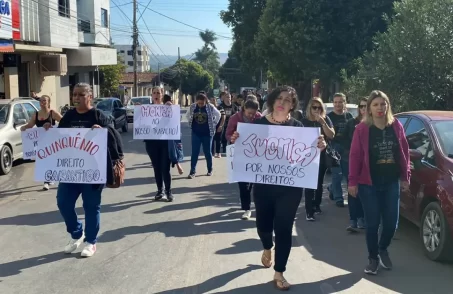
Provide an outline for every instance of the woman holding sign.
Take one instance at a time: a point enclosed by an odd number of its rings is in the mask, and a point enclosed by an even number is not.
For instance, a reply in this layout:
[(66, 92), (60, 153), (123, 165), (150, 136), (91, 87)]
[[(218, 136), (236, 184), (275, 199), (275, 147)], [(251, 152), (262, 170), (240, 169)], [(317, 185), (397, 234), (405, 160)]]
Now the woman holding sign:
[[(240, 112), (236, 113), (230, 119), (226, 131), (226, 138), (229, 142), (233, 134), (237, 129), (238, 122), (245, 123), (252, 123), (261, 117), (261, 115), (258, 111), (259, 107), (259, 102), (249, 99), (244, 104)], [(252, 185), (251, 183), (239, 182), (238, 184), (240, 193), (241, 209), (244, 210), (244, 214), (242, 215), (242, 219), (247, 220), (251, 217), (251, 193)]]
[[(273, 232), (275, 232), (275, 249), (274, 282), (276, 287), (281, 290), (288, 290), (291, 286), (283, 276), (292, 246), (292, 230), (295, 216), (301, 200), (303, 192), (302, 188), (286, 186), (282, 186), (266, 184), (254, 184), (252, 195), (255, 203), (256, 211), (256, 221), (258, 234), (264, 248), (261, 261), (265, 267), (270, 268), (273, 263), (272, 257), (273, 239)], [(291, 111), (297, 108), (298, 104), (298, 98), (294, 88), (287, 86), (275, 88), (269, 95), (267, 99), (267, 106), (269, 110), (269, 114), (254, 122), (258, 124), (286, 126), (289, 127), (303, 127), (302, 123), (291, 116)], [(327, 146), (323, 136), (319, 136), (317, 147), (323, 151)], [(239, 136), (236, 131), (231, 137), (231, 142), (234, 143)]]
[[(59, 122), (62, 117), (59, 113), (51, 109), (50, 105), (51, 99), (49, 95), (44, 95), (39, 98), (40, 106), (40, 110), (36, 112), (34, 116), (32, 116), (29, 122), (25, 125), (21, 127), (21, 131), (24, 131), (35, 126), (38, 127), (43, 127), (48, 122), (51, 126), (55, 126), (55, 122)], [(49, 185), (53, 183), (50, 182), (45, 182), (43, 188), (45, 191), (49, 190)]]
[[(169, 140), (145, 140), (146, 151), (151, 161), (154, 171), (157, 188), (157, 192), (155, 196), (155, 200), (161, 200), (165, 194), (168, 202), (172, 202), (174, 199), (171, 189), (171, 182), (172, 180), (170, 171), (172, 163), (170, 159), (169, 146)], [(163, 95), (162, 90), (159, 86), (152, 87), (152, 94), (153, 104), (163, 104), (162, 95)], [(171, 105), (171, 100), (165, 104)]]
[(208, 173), (206, 175), (211, 176), (213, 171), (212, 164), (212, 155), (211, 151), (212, 141), (216, 131), (217, 124), (220, 120), (220, 111), (213, 105), (209, 103), (206, 95), (200, 92), (196, 97), (196, 103), (192, 104), (186, 114), (188, 119), (189, 125), (192, 130), (192, 144), (191, 165), (191, 169), (188, 178), (192, 180), (195, 176), (198, 159), (200, 151), (200, 146), (202, 146), (206, 160)]
[[(308, 117), (302, 119), (302, 122), (305, 127), (316, 127), (321, 129), (321, 134), (329, 139), (333, 139), (335, 133), (332, 122), (326, 114), (325, 107), (321, 98), (315, 97), (309, 101), (306, 112)], [(322, 198), (324, 177), (327, 169), (326, 158), (326, 152), (325, 150), (321, 153), (318, 178), (318, 186), (316, 190), (312, 189), (305, 189), (305, 198), (306, 220), (309, 221), (315, 221), (314, 215), (322, 213), (320, 206)]]

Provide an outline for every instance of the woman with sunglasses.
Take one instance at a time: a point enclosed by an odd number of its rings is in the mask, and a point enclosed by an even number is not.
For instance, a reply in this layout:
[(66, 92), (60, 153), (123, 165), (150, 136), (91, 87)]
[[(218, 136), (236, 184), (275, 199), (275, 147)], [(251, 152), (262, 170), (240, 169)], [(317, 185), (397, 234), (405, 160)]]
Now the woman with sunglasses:
[[(348, 206), (350, 219), (350, 223), (348, 227), (347, 226), (347, 231), (352, 233), (356, 232), (360, 229), (365, 229), (365, 225), (364, 214), (361, 201), (359, 197), (352, 197), (348, 193)], [(356, 126), (362, 121), (366, 114), (366, 107), (368, 99), (365, 97), (360, 99), (359, 106), (359, 112), (358, 116), (352, 119), (348, 120), (346, 124), (344, 133), (345, 135), (344, 139), (346, 144), (344, 152), (345, 157), (344, 159), (348, 161), (349, 165), (349, 158), (350, 148)], [(349, 167), (347, 164), (347, 169), (349, 172)], [(349, 175), (345, 175), (346, 178)]]
[[(21, 127), (21, 131), (25, 131), (27, 129), (35, 127), (33, 126), (39, 127), (43, 127), (48, 122), (51, 126), (55, 126), (55, 122), (59, 122), (62, 117), (59, 113), (51, 109), (50, 102), (51, 104), (51, 99), (49, 95), (44, 95), (39, 98), (40, 106), (40, 110), (36, 112), (34, 116), (32, 116), (29, 122), (25, 125)], [(45, 182), (43, 186), (43, 190), (45, 191), (49, 190), (49, 185), (53, 184), (50, 182)]]
[[(283, 186), (268, 184), (254, 184), (252, 192), (252, 198), (254, 199), (256, 211), (256, 220), (257, 230), (264, 249), (261, 259), (261, 263), (267, 268), (271, 267), (273, 263), (272, 253), (273, 243), (273, 232), (275, 232), (275, 247), (274, 284), (280, 290), (288, 290), (291, 286), (283, 276), (290, 253), (292, 245), (292, 232), (294, 221), (303, 193), (303, 189), (298, 187)], [(267, 99), (269, 114), (255, 121), (254, 124), (285, 126), (289, 128), (294, 127), (303, 127), (302, 123), (291, 116), (291, 111), (297, 108), (298, 104), (298, 98), (294, 88), (287, 86), (283, 86), (274, 89)], [(317, 147), (323, 151), (326, 147), (326, 143), (323, 137), (319, 136)], [(230, 139), (233, 144), (239, 136), (239, 132), (234, 132)]]
[[(316, 127), (321, 129), (321, 133), (325, 138), (330, 139), (334, 138), (335, 132), (331, 120), (326, 115), (325, 107), (321, 98), (317, 97), (313, 97), (308, 103), (306, 112), (308, 117), (302, 119), (302, 122), (305, 127)], [(305, 189), (305, 198), (306, 220), (309, 221), (315, 221), (314, 215), (323, 213), (320, 207), (322, 199), (324, 177), (327, 169), (326, 160), (326, 152), (325, 150), (321, 153), (318, 177), (318, 185), (316, 190), (312, 189)]]

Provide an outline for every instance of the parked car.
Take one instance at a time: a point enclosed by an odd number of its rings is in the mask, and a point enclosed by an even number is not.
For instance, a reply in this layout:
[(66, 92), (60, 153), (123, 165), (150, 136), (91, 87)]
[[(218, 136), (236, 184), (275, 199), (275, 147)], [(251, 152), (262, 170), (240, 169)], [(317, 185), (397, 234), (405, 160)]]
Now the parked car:
[[(356, 104), (346, 104), (346, 107), (347, 111), (351, 113), (353, 117), (356, 117), (358, 114), (358, 105)], [(326, 114), (327, 114), (333, 111), (334, 107), (333, 103), (325, 103), (326, 110)]]
[(8, 100), (0, 99), (0, 175), (8, 174), (11, 170), (14, 161), (23, 158), (23, 153), (21, 133), (20, 128), (24, 125), (33, 117), (40, 107), (38, 101), (32, 98), (24, 97)]
[(133, 122), (134, 112), (134, 106), (137, 105), (147, 105), (152, 104), (152, 100), (151, 96), (142, 96), (140, 97), (133, 97), (128, 101), (126, 106), (127, 114), (127, 121), (129, 122)]
[(410, 193), (401, 194), (400, 205), (400, 211), (402, 216), (420, 227), (420, 237), (425, 253), (430, 259), (438, 261), (443, 260), (453, 260), (453, 112), (447, 111), (415, 111), (413, 112), (400, 113), (395, 116), (404, 126), (410, 150), (411, 177), (410, 184)]
[(124, 132), (128, 132), (128, 125), (126, 112), (126, 108), (122, 106), (121, 100), (117, 98), (112, 97), (110, 98), (100, 98), (96, 99), (95, 107), (100, 110), (104, 112), (104, 114), (111, 117), (112, 122), (115, 129), (120, 129)]

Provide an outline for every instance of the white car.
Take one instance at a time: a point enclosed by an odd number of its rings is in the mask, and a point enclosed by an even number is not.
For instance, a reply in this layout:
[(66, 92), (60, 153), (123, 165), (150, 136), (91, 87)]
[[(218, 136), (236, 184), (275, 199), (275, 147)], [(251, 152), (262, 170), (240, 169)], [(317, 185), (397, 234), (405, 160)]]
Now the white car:
[(128, 101), (126, 106), (127, 116), (127, 120), (129, 123), (133, 122), (134, 112), (134, 106), (137, 105), (147, 105), (152, 104), (152, 97), (150, 96), (142, 96), (140, 97), (133, 97)]

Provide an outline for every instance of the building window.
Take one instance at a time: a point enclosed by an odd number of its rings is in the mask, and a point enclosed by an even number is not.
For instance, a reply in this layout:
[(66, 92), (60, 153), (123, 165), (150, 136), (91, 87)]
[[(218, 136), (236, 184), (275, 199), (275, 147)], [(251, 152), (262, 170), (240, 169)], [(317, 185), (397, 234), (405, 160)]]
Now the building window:
[(121, 51), (119, 52), (124, 54), (126, 52), (123, 50), (119, 50)]
[(105, 28), (108, 28), (108, 13), (106, 9), (101, 8), (101, 26)]
[(133, 61), (128, 61), (128, 66), (133, 66)]
[(132, 56), (132, 52), (133, 54), (132, 50), (128, 50), (130, 51), (127, 51), (127, 54), (130, 56)]
[(142, 55), (142, 51), (141, 50), (137, 50), (137, 54), (140, 55)]
[(58, 11), (60, 16), (67, 17), (69, 18), (70, 16), (70, 0), (58, 0)]

